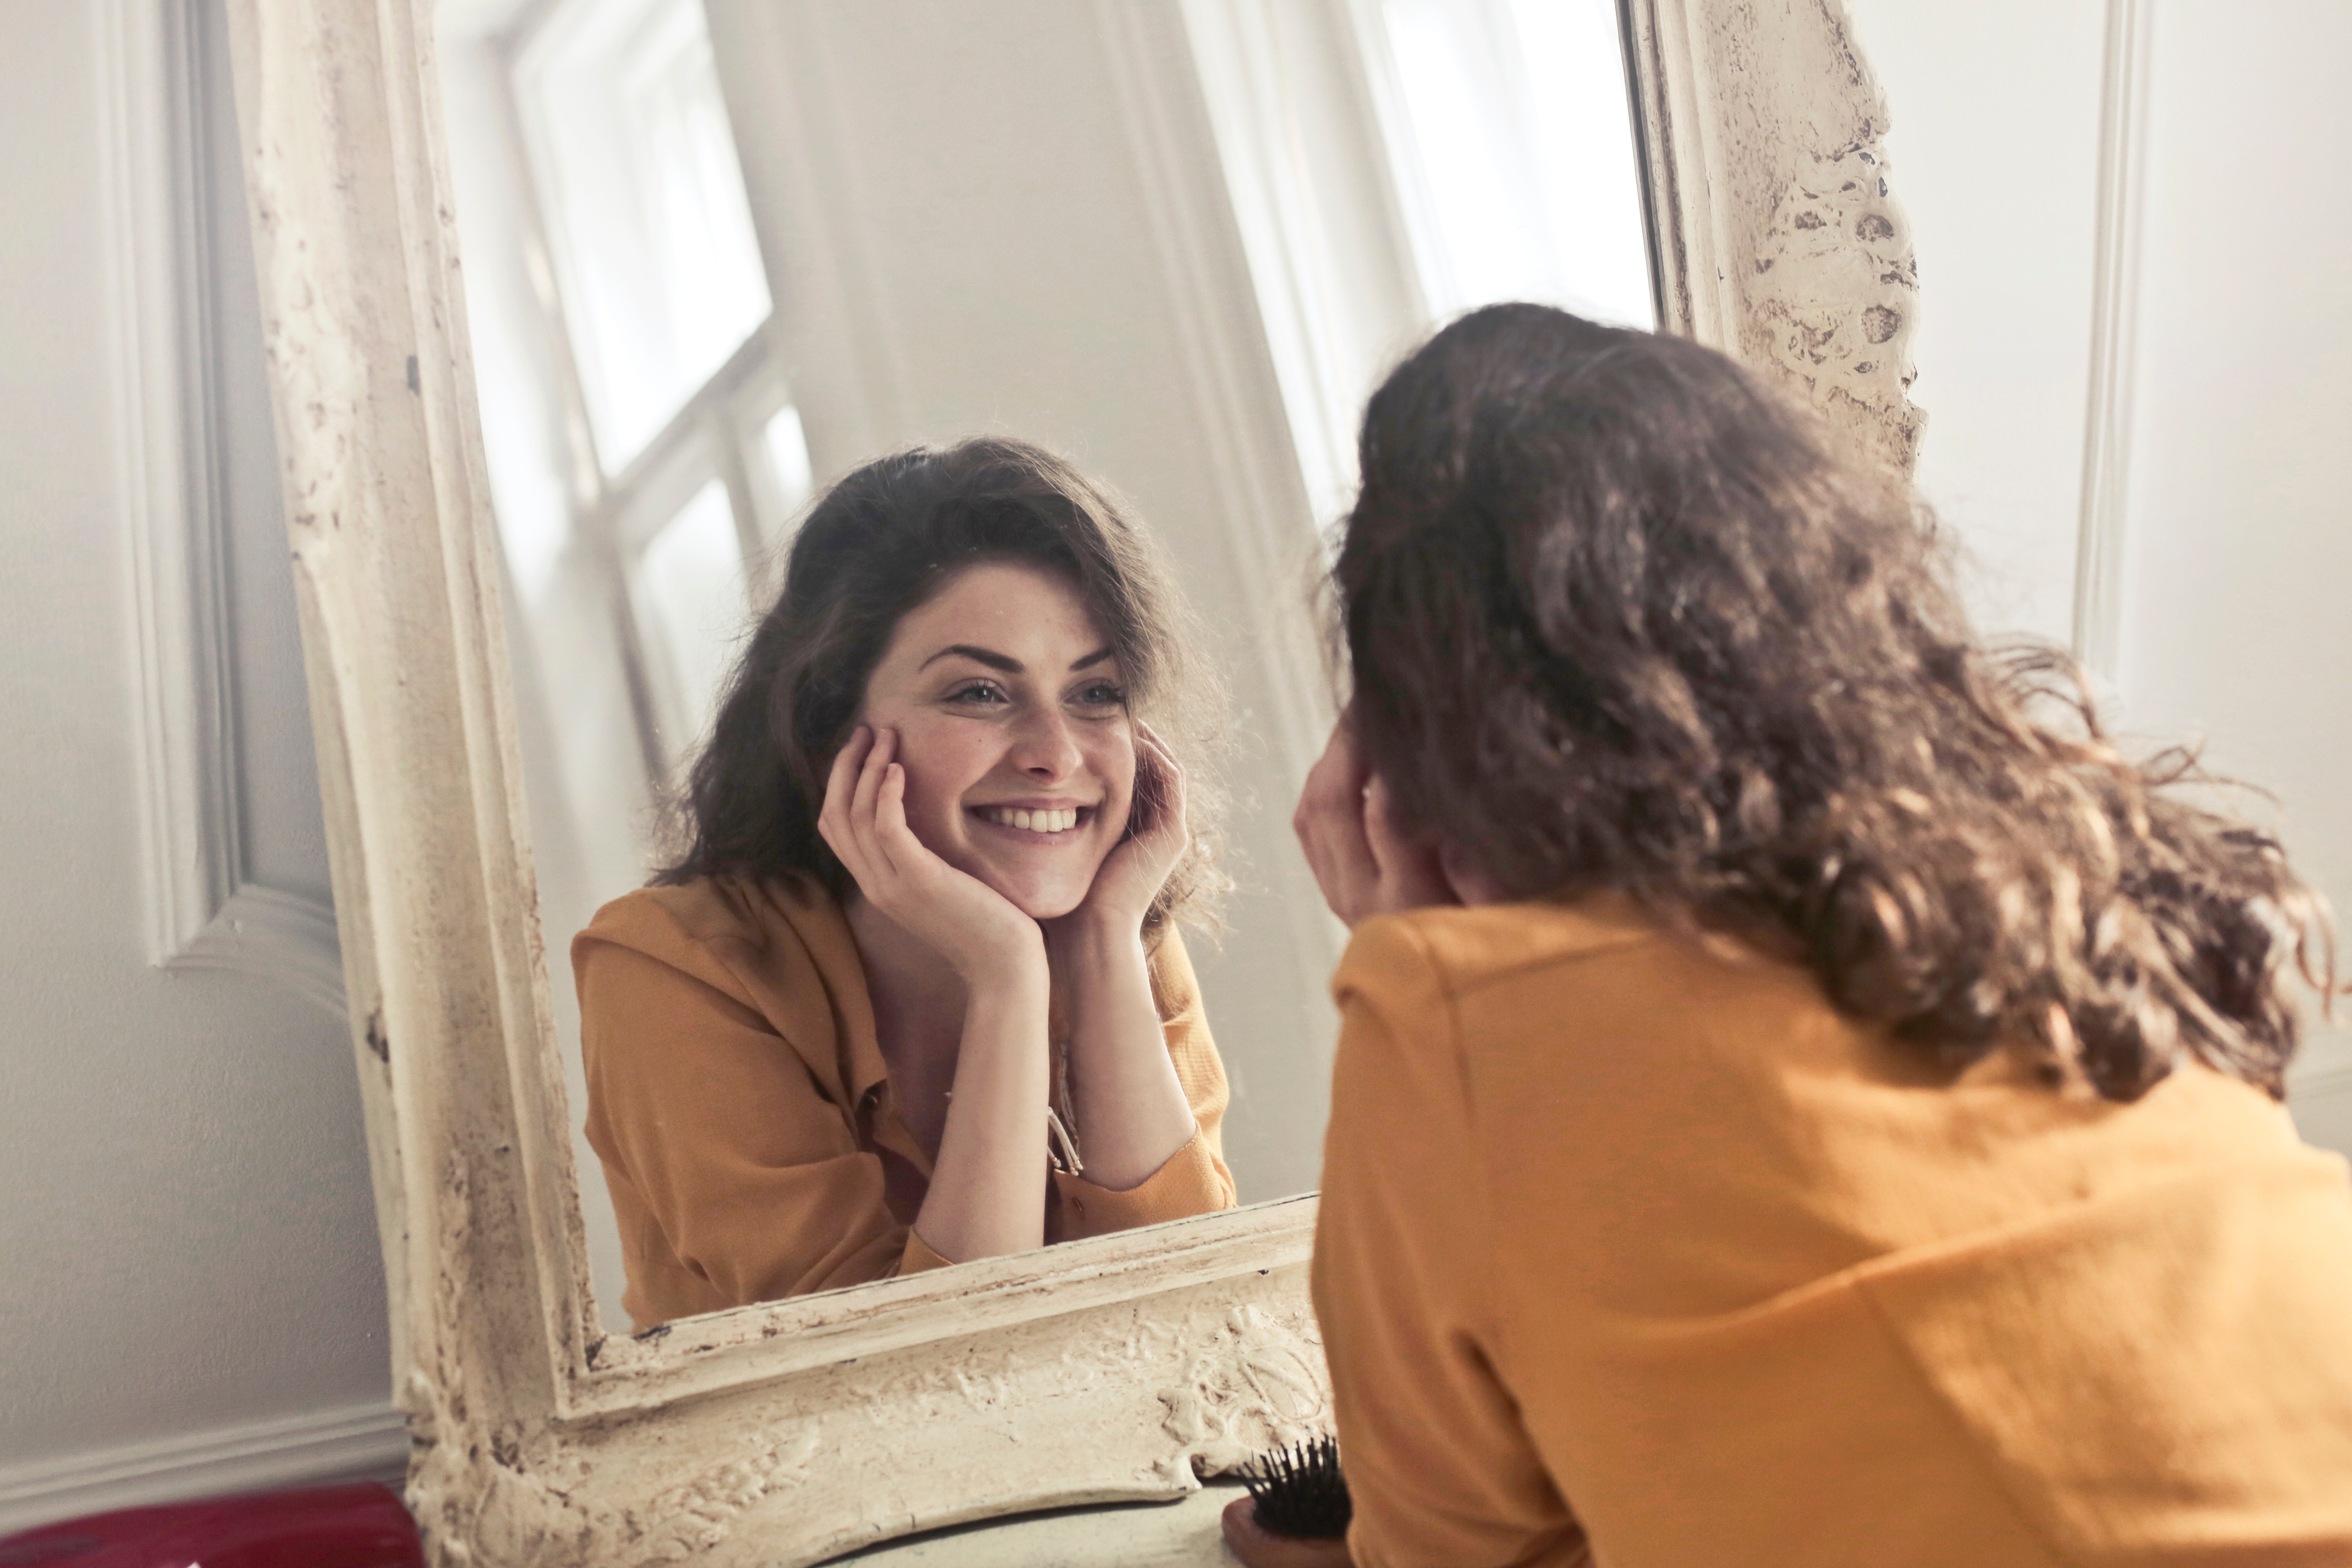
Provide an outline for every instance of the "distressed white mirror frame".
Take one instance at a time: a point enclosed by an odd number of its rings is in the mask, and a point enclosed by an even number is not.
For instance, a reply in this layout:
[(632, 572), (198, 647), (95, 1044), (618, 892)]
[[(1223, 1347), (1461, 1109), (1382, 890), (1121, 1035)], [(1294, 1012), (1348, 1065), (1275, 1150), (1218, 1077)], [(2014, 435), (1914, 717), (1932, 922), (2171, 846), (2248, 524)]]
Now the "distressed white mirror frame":
[[(1255, 1449), (1326, 1419), (1327, 1382), (1305, 1289), (1313, 1197), (678, 1323), (644, 1341), (604, 1334), (593, 1312), (528, 849), (489, 514), (429, 34), (430, 0), (231, 0), (239, 107), (341, 941), (388, 1279), (395, 1387), (415, 1440), (408, 1495), (436, 1563), (803, 1563), (893, 1534), (1038, 1506), (1178, 1495)], [(1907, 468), (1920, 421), (1906, 399), (1916, 286), (1906, 227), (1885, 182), (1885, 106), (1835, 0), (1622, 0), (1664, 323), (1782, 374), (1865, 449)], [(1103, 25), (1155, 49), (1186, 49), (1177, 0), (1096, 0)]]

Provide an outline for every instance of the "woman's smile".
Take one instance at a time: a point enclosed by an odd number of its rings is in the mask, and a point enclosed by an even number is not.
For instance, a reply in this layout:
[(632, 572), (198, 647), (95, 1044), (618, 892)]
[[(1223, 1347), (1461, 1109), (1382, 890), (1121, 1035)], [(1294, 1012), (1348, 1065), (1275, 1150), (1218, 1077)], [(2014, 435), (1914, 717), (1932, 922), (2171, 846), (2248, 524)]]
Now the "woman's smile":
[(967, 806), (966, 816), (981, 825), (1000, 829), (1015, 836), (1018, 840), (1039, 845), (1057, 842), (1075, 844), (1082, 839), (1081, 830), (1092, 822), (1099, 807), (1053, 804), (1021, 803)]

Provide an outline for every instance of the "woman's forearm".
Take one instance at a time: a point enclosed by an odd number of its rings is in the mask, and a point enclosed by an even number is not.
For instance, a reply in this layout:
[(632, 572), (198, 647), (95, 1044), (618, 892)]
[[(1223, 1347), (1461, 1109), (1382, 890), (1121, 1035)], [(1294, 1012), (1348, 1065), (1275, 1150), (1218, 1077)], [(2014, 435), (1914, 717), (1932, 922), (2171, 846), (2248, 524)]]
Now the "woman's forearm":
[(1152, 994), (1149, 961), (1135, 926), (1081, 921), (1054, 931), (1054, 957), (1069, 995), (1072, 1028), (1068, 1072), (1086, 1179), (1111, 1190), (1129, 1190), (1149, 1177), (1195, 1136), (1197, 1122), (1173, 1066)]
[(973, 985), (967, 995), (963, 1028), (948, 1114), (930, 1184), (914, 1226), (926, 1244), (948, 1258), (961, 1262), (1042, 1247), (1046, 1143), (1045, 1110), (1050, 1091), (1046, 1026), (1048, 980), (1042, 952), (1035, 962)]

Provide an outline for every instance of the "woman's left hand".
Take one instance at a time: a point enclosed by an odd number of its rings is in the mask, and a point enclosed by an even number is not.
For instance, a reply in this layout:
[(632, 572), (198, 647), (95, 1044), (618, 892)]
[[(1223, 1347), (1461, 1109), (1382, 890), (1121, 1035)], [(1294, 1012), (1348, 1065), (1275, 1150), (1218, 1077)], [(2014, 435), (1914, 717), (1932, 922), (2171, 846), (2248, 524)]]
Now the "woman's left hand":
[(1136, 721), (1136, 769), (1127, 832), (1105, 858), (1081, 906), (1060, 921), (1089, 919), (1129, 933), (1139, 931), (1144, 917), (1189, 846), (1183, 773), (1171, 752), (1149, 726)]

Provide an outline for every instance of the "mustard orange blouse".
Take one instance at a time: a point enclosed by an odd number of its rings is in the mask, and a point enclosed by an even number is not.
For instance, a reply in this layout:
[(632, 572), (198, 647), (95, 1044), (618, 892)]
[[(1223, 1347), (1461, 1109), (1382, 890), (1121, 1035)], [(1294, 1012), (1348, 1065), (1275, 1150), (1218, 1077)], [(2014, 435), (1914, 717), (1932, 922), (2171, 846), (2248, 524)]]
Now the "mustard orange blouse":
[[(755, 885), (725, 878), (635, 891), (604, 907), (572, 942), (588, 1096), (585, 1134), (602, 1163), (618, 1221), (629, 1283), (622, 1304), (638, 1328), (698, 1313), (845, 1286), (947, 1264), (911, 1228), (931, 1178), (931, 1161), (905, 1126), (876, 1034), (865, 972), (842, 910), (813, 879), (792, 878)], [(1045, 1186), (1047, 1241), (1069, 1240), (1234, 1206), (1234, 1190), (1219, 1136), (1229, 1091), (1181, 940), (1171, 930), (1151, 958), (1152, 990), (1177, 1075), (1199, 1124), (1194, 1139), (1135, 1189), (1110, 1191), (1057, 1168)]]
[(2282, 1109), (2255, 1089), (2192, 1065), (2128, 1106), (2046, 1087), (2020, 1054), (1999, 1053), (1958, 1072), (1833, 1012), (1809, 973), (1733, 948), (1669, 936), (1620, 902), (1423, 910), (1362, 923), (1334, 982), (1343, 1018), (1312, 1276), (1355, 1512), (1349, 1544), (1359, 1568), (1594, 1563), (1609, 1568), (2026, 1568), (2026, 1564), (2352, 1564), (2352, 1188), (2343, 1159), (2303, 1146)]

